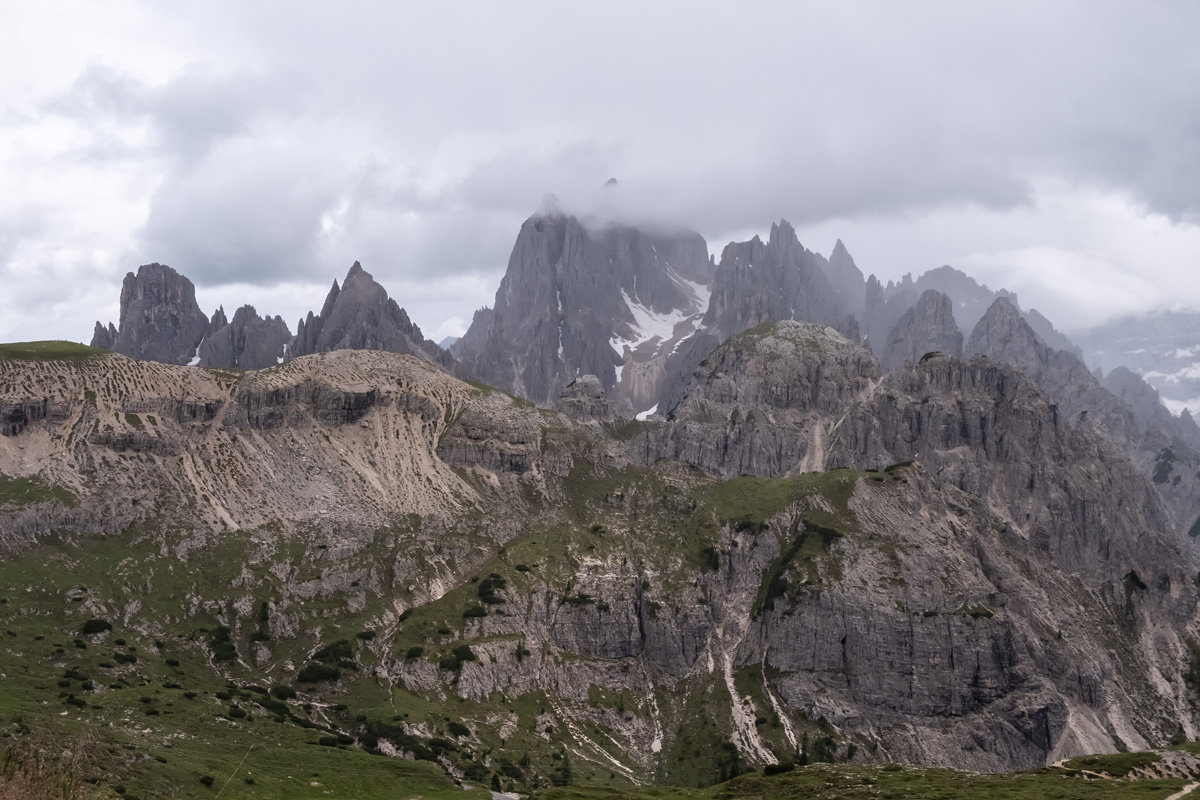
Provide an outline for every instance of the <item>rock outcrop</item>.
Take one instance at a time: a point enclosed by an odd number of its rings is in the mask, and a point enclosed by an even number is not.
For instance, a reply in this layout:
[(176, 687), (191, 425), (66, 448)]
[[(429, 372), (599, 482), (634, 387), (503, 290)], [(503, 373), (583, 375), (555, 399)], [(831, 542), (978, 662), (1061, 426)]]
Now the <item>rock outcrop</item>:
[(245, 305), (236, 310), (232, 322), (227, 322), (223, 308), (214, 313), (209, 330), (198, 350), (199, 366), (250, 370), (259, 370), (279, 363), (287, 356), (292, 337), (291, 331), (280, 316), (261, 318), (253, 306)]
[(829, 257), (824, 270), (843, 310), (861, 322), (865, 315), (865, 302), (866, 280), (842, 240), (838, 239)]
[(956, 323), (953, 312), (953, 303), (948, 296), (935, 290), (926, 290), (914, 306), (904, 313), (892, 331), (880, 361), (883, 371), (889, 372), (903, 365), (906, 361), (916, 363), (928, 353), (934, 352), (960, 358), (962, 353), (963, 336)]
[(768, 323), (732, 337), (714, 351), (693, 373), (683, 400), (669, 412), (670, 423), (646, 423), (644, 435), (633, 440), (633, 456), (645, 464), (668, 458), (701, 467), (707, 473), (727, 479), (746, 474), (774, 477), (824, 468), (824, 443), (829, 425), (879, 374), (879, 365), (868, 349), (843, 337), (830, 327), (791, 321)]
[(121, 292), (119, 325), (115, 329), (111, 322), (106, 329), (98, 321), (91, 346), (112, 350), (136, 359), (183, 365), (192, 360), (210, 322), (197, 304), (193, 283), (168, 266), (152, 263), (140, 267), (136, 275), (131, 272), (126, 275)]
[(453, 365), (453, 359), (435, 344), (425, 339), (418, 326), (412, 323), (407, 314), (359, 263), (354, 262), (341, 286), (334, 282), (319, 315), (310, 314), (298, 323), (296, 335), (288, 353), (292, 357), (343, 349), (384, 351), (411, 354), (446, 367)]
[(585, 375), (571, 382), (564, 390), (557, 404), (557, 409), (567, 417), (580, 422), (611, 423), (618, 417), (612, 403), (608, 399), (598, 378), (593, 375)]
[(768, 322), (795, 320), (835, 328), (853, 340), (859, 339), (859, 325), (848, 309), (858, 305), (844, 305), (826, 272), (831, 270), (842, 288), (851, 295), (858, 271), (844, 246), (835, 249), (836, 266), (832, 267), (825, 258), (801, 245), (791, 224), (782, 220), (772, 226), (769, 238), (765, 243), (757, 236), (746, 242), (731, 243), (725, 247), (714, 277), (712, 294), (700, 330), (676, 349), (666, 366), (666, 375), (657, 405), (658, 411), (668, 411), (680, 401), (694, 370), (716, 347), (731, 336)]
[(1008, 298), (1000, 297), (992, 305), (973, 330), (964, 352), (968, 355), (982, 354), (995, 361), (1015, 365), (1029, 378), (1057, 401), (1062, 417), (1071, 425), (1079, 424), (1086, 416), (1102, 424), (1118, 442), (1131, 443), (1138, 441), (1138, 432), (1132, 414), (1112, 393), (1103, 388), (1079, 358), (1069, 352), (1052, 349), (1042, 341)]
[(665, 357), (696, 328), (707, 301), (707, 288), (713, 270), (703, 238), (691, 231), (660, 232), (622, 225), (605, 225), (592, 229), (576, 218), (552, 208), (525, 221), (519, 233), (493, 306), (477, 312), (470, 328), (453, 349), (468, 375), (541, 405), (552, 405), (570, 382), (583, 375), (596, 375), (605, 391), (640, 408), (654, 403)]
[(93, 337), (90, 346), (95, 348), (111, 350), (115, 344), (118, 336), (118, 331), (111, 321), (106, 328), (101, 322), (97, 321), (95, 325)]
[(1186, 528), (1200, 517), (1200, 438), (1193, 422), (1172, 416), (1160, 403), (1151, 387), (1128, 370), (1114, 370), (1103, 385), (1073, 353), (1048, 347), (1006, 299), (999, 298), (973, 331), (966, 351), (1015, 365), (1054, 400), (1068, 425), (1097, 424), (1139, 464), (1167, 501), (1177, 523)]
[(953, 315), (961, 331), (971, 330), (995, 300), (1000, 297), (1007, 297), (1016, 305), (1016, 296), (1005, 290), (992, 291), (961, 271), (948, 266), (943, 266), (924, 273), (914, 280), (911, 275), (906, 275), (898, 282), (888, 282), (885, 286), (872, 274), (867, 282), (863, 332), (876, 354), (882, 357), (892, 330), (905, 312), (916, 304), (925, 291), (934, 290), (951, 298)]
[[(706, 330), (722, 340), (730, 336), (768, 321), (796, 320), (835, 327), (844, 321), (847, 314), (825, 272), (829, 262), (801, 245), (792, 226), (785, 219), (772, 225), (769, 239), (765, 243), (757, 237), (747, 242), (729, 244), (723, 251), (715, 277), (711, 299), (704, 320)], [(844, 264), (846, 258), (839, 258), (839, 263)]]

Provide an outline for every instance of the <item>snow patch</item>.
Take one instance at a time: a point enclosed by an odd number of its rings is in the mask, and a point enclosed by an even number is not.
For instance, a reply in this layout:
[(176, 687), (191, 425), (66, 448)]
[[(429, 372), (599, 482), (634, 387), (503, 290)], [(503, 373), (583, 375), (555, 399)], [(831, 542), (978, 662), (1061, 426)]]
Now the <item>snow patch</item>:
[(627, 339), (615, 334), (610, 340), (610, 346), (619, 354), (624, 356), (624, 347), (628, 346), (632, 350), (636, 350), (641, 346), (656, 339), (663, 343), (672, 338), (677, 325), (688, 320), (694, 314), (690, 311), (677, 309), (664, 313), (659, 313), (636, 301), (621, 289), (622, 296), (634, 320), (631, 330), (631, 337)]
[(653, 414), (657, 413), (657, 403), (645, 411), (637, 413), (635, 417), (638, 421), (643, 421)]
[(202, 339), (198, 344), (194, 353), (193, 356), (188, 363), (188, 366), (198, 366), (200, 359), (200, 350), (205, 340), (203, 337)]

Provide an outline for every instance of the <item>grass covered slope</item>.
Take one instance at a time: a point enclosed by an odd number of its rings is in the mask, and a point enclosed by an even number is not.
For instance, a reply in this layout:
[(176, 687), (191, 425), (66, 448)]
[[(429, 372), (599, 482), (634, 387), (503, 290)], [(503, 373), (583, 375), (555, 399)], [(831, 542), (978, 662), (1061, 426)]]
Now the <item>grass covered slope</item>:
[(0, 360), (27, 361), (82, 361), (102, 354), (106, 351), (73, 342), (58, 340), (14, 343), (0, 343)]

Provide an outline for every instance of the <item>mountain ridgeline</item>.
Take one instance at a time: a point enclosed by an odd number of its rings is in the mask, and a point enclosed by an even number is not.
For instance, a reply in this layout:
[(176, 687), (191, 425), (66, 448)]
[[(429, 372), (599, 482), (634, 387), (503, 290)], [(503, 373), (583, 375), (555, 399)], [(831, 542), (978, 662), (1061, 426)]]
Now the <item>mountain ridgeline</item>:
[(948, 267), (886, 285), (862, 273), (840, 240), (828, 258), (804, 248), (787, 222), (712, 259), (697, 232), (592, 224), (550, 208), (523, 224), (495, 300), (448, 351), (425, 339), (397, 302), (357, 263), (295, 330), (248, 307), (205, 316), (186, 277), (155, 263), (125, 277), (119, 325), (97, 323), (93, 348), (55, 343), (0, 345), (0, 611), (10, 632), (0, 670), (20, 683), (19, 725), (40, 713), (51, 730), (99, 736), (116, 756), (106, 766), (138, 795), (157, 792), (206, 747), (323, 745), (372, 763), (432, 762), (456, 780), (501, 791), (529, 791), (567, 783), (705, 785), (765, 765), (818, 761), (943, 765), (989, 772), (1040, 767), (1077, 755), (1160, 747), (1200, 737), (1200, 432), (1190, 416), (1169, 414), (1152, 386), (1129, 369), (1094, 375), (1047, 319)]

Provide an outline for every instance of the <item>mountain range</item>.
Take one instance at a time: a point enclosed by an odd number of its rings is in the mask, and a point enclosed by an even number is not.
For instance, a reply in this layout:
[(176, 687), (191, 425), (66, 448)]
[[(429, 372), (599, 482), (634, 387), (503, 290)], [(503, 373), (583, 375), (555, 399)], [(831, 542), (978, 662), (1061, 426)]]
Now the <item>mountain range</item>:
[(549, 206), (523, 224), (495, 300), (447, 350), (429, 341), (359, 263), (295, 329), (246, 307), (204, 315), (188, 278), (155, 263), (125, 277), (119, 324), (97, 325), (92, 348), (56, 343), (0, 344), (0, 610), (10, 631), (2, 669), (24, 692), (3, 722), (102, 738), (106, 768), (143, 796), (207, 776), (216, 742), (242, 747), (258, 775), (286, 783), (255, 741), (286, 751), (309, 742), (384, 762), (432, 761), (457, 782), (523, 792), (565, 783), (706, 785), (754, 768), (817, 761), (940, 765), (980, 771), (1038, 768), (1084, 754), (1164, 747), (1200, 737), (1200, 431), (1189, 414), (1171, 415), (1150, 383), (1126, 368), (1095, 373), (1044, 316), (946, 266), (893, 284), (864, 276), (841, 241), (826, 258), (803, 247), (786, 221), (713, 257), (697, 232), (590, 222)]

